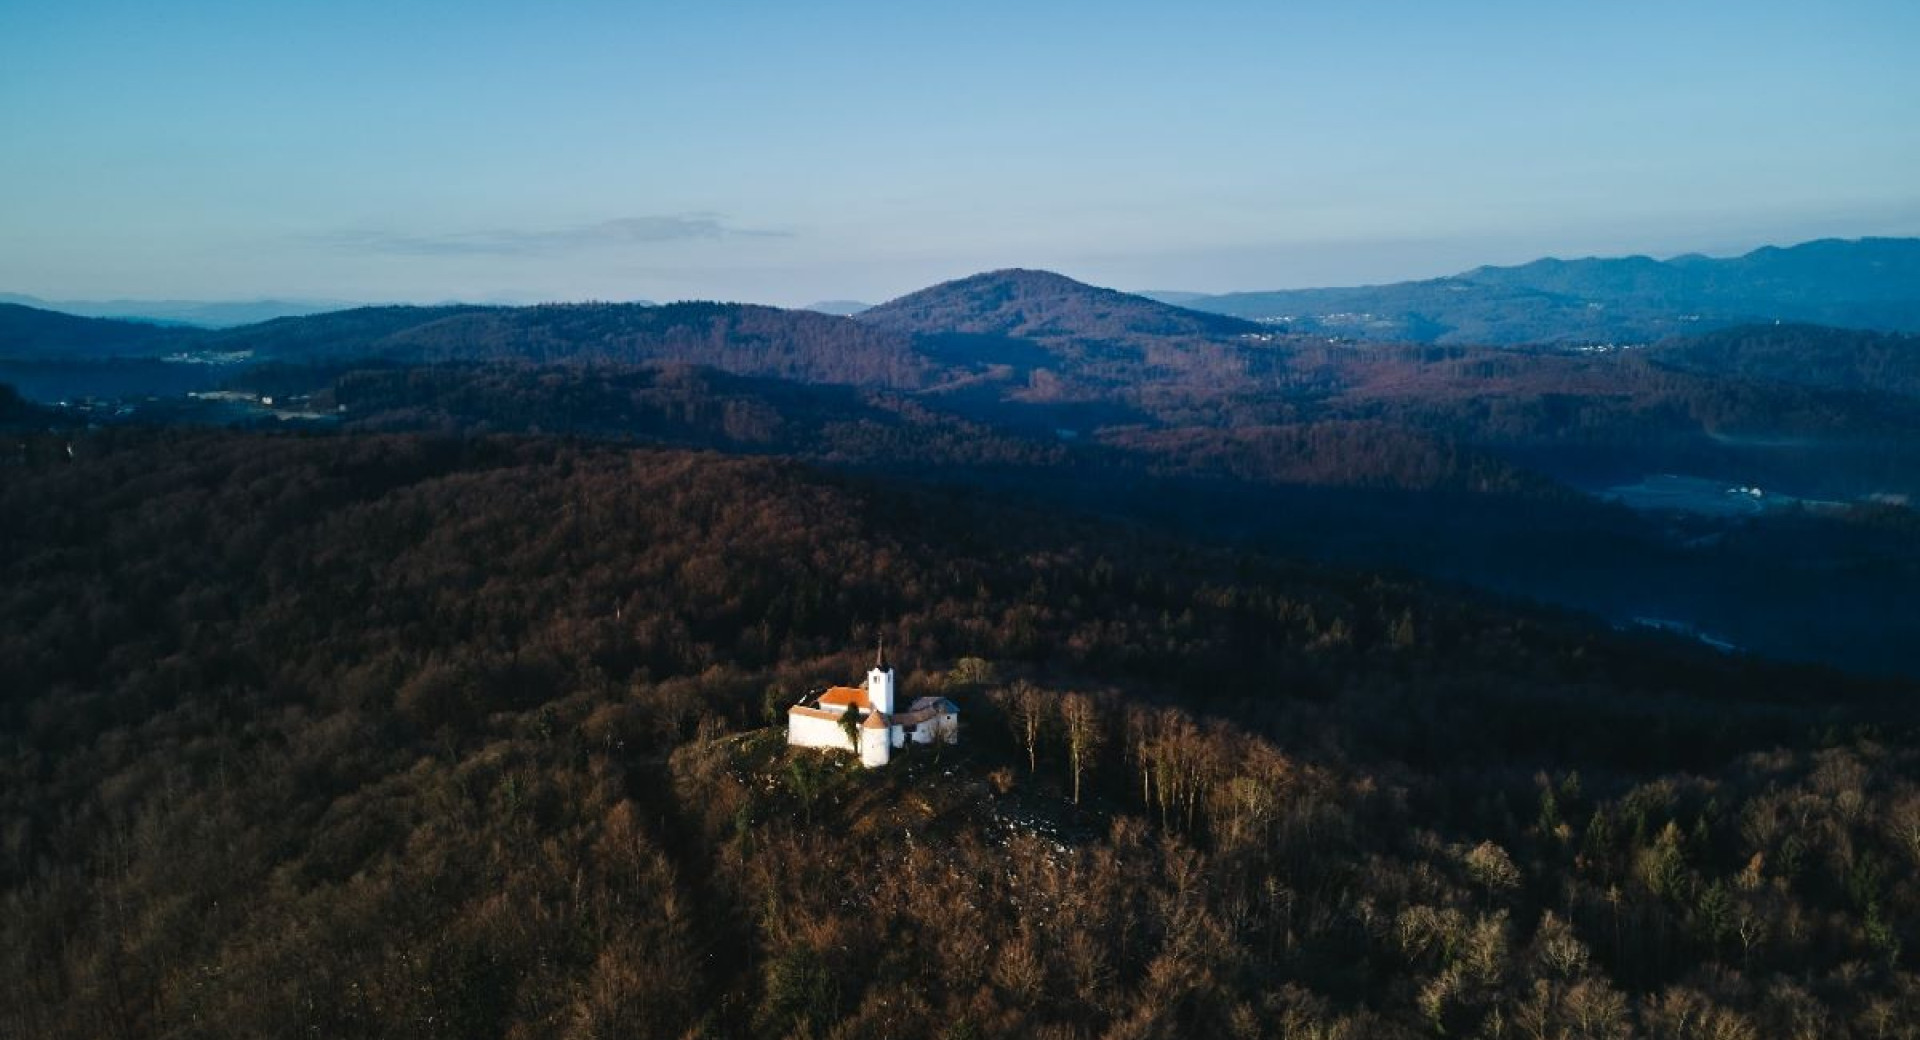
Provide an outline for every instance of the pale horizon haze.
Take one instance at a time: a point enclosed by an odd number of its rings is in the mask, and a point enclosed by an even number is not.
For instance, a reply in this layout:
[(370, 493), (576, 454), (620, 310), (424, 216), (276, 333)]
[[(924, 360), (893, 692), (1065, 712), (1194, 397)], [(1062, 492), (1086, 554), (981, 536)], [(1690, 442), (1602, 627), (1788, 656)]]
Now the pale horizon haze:
[(383, 301), (712, 298), (799, 305), (822, 299), (883, 300), (934, 282), (1000, 266), (1042, 267), (1119, 288), (1218, 292), (1395, 281), (1548, 256), (1728, 254), (1815, 238), (1920, 234), (1920, 4), (1850, 0), (1822, 3), (1150, 3), (961, 5), (702, 3), (98, 3), (0, 6), (0, 290), (56, 299), (325, 299)]

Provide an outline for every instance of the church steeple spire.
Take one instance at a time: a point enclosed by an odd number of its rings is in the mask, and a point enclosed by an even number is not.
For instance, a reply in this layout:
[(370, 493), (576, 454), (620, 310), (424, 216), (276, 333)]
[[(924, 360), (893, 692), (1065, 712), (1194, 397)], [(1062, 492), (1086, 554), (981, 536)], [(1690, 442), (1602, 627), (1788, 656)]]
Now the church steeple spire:
[(878, 639), (875, 667), (880, 670), (888, 670), (889, 666), (886, 658), (884, 636)]

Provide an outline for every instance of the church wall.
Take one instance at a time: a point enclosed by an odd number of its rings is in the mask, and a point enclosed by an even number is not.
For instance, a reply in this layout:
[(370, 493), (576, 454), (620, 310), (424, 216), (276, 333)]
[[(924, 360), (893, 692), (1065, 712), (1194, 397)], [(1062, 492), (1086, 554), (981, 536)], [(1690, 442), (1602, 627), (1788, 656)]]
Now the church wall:
[(851, 751), (856, 750), (839, 721), (790, 714), (788, 718), (789, 728), (789, 744), (794, 746), (836, 748)]

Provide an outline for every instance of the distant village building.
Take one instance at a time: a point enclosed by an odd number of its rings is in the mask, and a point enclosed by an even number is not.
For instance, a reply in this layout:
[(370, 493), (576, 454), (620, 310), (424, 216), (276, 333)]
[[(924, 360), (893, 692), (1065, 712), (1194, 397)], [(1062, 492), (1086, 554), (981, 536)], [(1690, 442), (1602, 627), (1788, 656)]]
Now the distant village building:
[[(788, 709), (789, 746), (844, 749), (856, 753), (865, 767), (886, 766), (895, 750), (906, 748), (908, 741), (929, 745), (936, 740), (957, 745), (959, 707), (944, 697), (919, 697), (904, 711), (895, 713), (895, 673), (886, 660), (882, 646), (863, 687), (836, 686), (807, 695)], [(846, 716), (850, 711), (859, 722), (850, 735)]]

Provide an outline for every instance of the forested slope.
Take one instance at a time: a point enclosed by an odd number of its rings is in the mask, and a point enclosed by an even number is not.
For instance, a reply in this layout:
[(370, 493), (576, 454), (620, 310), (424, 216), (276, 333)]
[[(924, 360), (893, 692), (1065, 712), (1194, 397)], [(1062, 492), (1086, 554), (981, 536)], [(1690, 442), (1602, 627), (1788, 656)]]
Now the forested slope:
[(11, 303), (0, 303), (0, 358), (92, 358), (122, 356), (146, 356), (166, 352), (175, 342), (193, 339), (194, 331), (121, 320), (87, 318)]
[[(532, 440), (102, 432), (0, 469), (0, 817), (8, 821), (0, 858), (0, 1031), (31, 1036), (1032, 1035), (1078, 1036), (1895, 1035), (1920, 1017), (1911, 959), (1920, 902), (1911, 691), (1600, 632), (1577, 620), (1464, 602), (1406, 584), (1201, 550), (985, 497), (825, 476), (776, 462)], [(848, 678), (883, 634), (912, 694), (941, 691), (964, 704), (965, 744), (876, 777), (756, 731), (803, 686)]]
[(1660, 364), (1722, 379), (1782, 383), (1920, 397), (1920, 336), (1795, 324), (1743, 326), (1657, 344), (1651, 354)]

